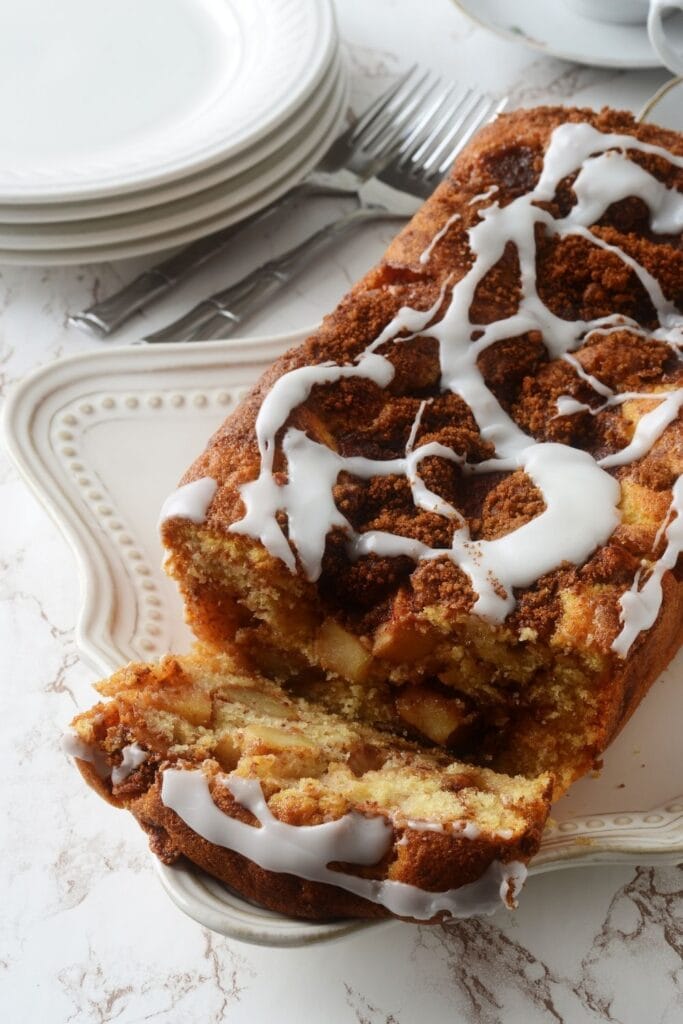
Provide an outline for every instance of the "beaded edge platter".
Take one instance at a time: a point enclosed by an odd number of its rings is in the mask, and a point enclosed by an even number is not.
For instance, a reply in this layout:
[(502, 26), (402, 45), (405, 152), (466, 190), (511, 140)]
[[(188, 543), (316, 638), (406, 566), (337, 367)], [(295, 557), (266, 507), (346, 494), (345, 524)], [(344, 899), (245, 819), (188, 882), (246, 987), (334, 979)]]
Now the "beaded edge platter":
[[(21, 473), (68, 539), (78, 562), (82, 600), (76, 634), (80, 652), (96, 674), (108, 674), (128, 659), (148, 660), (189, 646), (180, 598), (161, 568), (162, 550), (156, 533), (156, 512), (184, 470), (265, 367), (285, 349), (302, 340), (309, 331), (291, 335), (180, 346), (119, 347), (78, 356), (41, 367), (16, 388), (7, 405), (4, 424), (8, 447)], [(608, 753), (600, 774), (580, 780), (554, 808), (540, 851), (532, 862), (529, 875), (562, 868), (606, 864), (677, 863), (683, 859), (683, 750), (678, 723), (683, 719), (683, 657), (681, 653), (660, 679)], [(242, 941), (275, 946), (297, 946), (338, 938), (378, 924), (350, 921), (315, 924), (292, 920), (248, 904), (202, 872), (187, 865), (166, 867), (153, 858), (164, 889), (185, 913), (211, 929)]]

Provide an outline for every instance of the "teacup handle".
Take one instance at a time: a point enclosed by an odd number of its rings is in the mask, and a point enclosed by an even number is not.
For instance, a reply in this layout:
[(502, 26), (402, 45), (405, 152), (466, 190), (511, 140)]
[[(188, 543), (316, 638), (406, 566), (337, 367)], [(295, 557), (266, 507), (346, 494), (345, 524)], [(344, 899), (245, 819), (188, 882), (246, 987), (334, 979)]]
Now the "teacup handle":
[(675, 74), (683, 74), (683, 52), (675, 50), (667, 40), (663, 22), (664, 17), (669, 13), (675, 10), (683, 10), (683, 0), (651, 0), (648, 18), (648, 32), (652, 46), (666, 67)]

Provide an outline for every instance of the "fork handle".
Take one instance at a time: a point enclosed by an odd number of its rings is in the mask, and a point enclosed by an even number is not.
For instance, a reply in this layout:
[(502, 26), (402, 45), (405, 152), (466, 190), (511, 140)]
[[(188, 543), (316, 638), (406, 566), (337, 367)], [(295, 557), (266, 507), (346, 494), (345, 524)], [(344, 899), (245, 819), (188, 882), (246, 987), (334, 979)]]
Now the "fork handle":
[(323, 177), (312, 174), (273, 202), (244, 220), (191, 243), (169, 258), (145, 271), (111, 296), (69, 317), (69, 323), (81, 328), (85, 328), (101, 336), (108, 336), (137, 312), (144, 309), (167, 293), (211, 258), (222, 251), (237, 234), (270, 218), (276, 213), (288, 210), (300, 199), (315, 196), (347, 196), (349, 191), (326, 184)]
[(227, 337), (269, 298), (279, 291), (315, 257), (333, 242), (365, 222), (383, 219), (394, 219), (398, 216), (381, 206), (359, 208), (330, 223), (291, 249), (256, 268), (238, 282), (204, 300), (182, 317), (144, 339), (147, 343), (217, 340)]

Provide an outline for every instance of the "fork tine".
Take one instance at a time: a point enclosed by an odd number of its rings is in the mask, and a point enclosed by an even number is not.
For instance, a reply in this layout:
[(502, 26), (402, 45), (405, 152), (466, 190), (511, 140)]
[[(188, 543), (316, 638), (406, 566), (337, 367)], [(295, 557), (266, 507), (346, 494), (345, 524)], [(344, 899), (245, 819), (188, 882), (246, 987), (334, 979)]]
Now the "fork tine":
[[(445, 135), (436, 149), (431, 155), (430, 165), (435, 164), (438, 173), (447, 161), (451, 162), (462, 147), (462, 140), (468, 130), (464, 127), (469, 117), (473, 117), (473, 123), (478, 126), (485, 116), (482, 112), (475, 114), (476, 110), (483, 100), (485, 104), (485, 110), (489, 109), (491, 101), (484, 97), (479, 97), (477, 103), (468, 111), (466, 116), (455, 125)], [(471, 131), (466, 137), (471, 137)]]
[[(454, 106), (450, 105), (450, 100), (457, 88), (455, 85), (450, 85), (442, 95), (439, 100), (418, 124), (401, 146), (399, 164), (405, 169), (415, 159), (421, 148), (431, 141), (434, 135), (438, 134), (441, 125), (458, 111), (471, 94), (471, 89), (466, 89), (462, 94)], [(440, 117), (441, 111), (446, 107), (446, 114)], [(438, 118), (438, 127), (433, 127)]]
[(476, 90), (459, 88), (453, 84), (445, 87), (426, 109), (420, 109), (418, 120), (392, 157), (379, 173), (379, 177), (393, 187), (427, 197), (444, 176), (456, 156), (482, 124), (492, 119), (506, 104), (506, 98), (498, 101)]
[[(438, 87), (438, 80), (429, 85), (422, 95), (415, 98), (409, 109), (404, 109), (401, 114), (393, 123), (389, 124), (382, 138), (377, 141), (377, 155), (388, 155), (393, 160), (398, 152), (402, 151), (406, 138), (410, 137), (414, 129), (410, 129), (410, 124), (414, 119), (416, 115), (421, 117), (421, 112), (423, 108), (429, 101)], [(418, 123), (422, 123), (421, 119)]]
[(353, 127), (349, 135), (349, 142), (360, 142), (364, 134), (373, 125), (375, 121), (386, 109), (417, 69), (417, 64), (414, 64), (402, 75), (365, 110)]
[(494, 116), (497, 116), (497, 114), (503, 112), (507, 106), (509, 99), (509, 95), (504, 95), (498, 102), (495, 107)]
[(403, 130), (406, 124), (436, 86), (438, 82), (433, 85), (429, 84), (430, 72), (425, 72), (412, 86), (409, 92), (402, 100), (402, 104), (399, 110), (387, 110), (383, 123), (374, 129), (369, 136), (363, 137), (362, 148), (376, 151), (386, 148)]
[[(471, 125), (463, 135), (457, 138), (453, 147), (439, 165), (436, 172), (443, 175), (449, 168), (457, 155), (479, 127), (483, 124), (493, 120), (498, 113), (502, 112), (507, 104), (509, 98), (506, 96), (496, 103), (492, 100), (490, 100), (485, 113)], [(493, 110), (490, 109), (493, 103)]]
[(430, 171), (434, 163), (434, 155), (442, 149), (445, 134), (446, 138), (452, 139), (456, 133), (460, 132), (483, 98), (481, 93), (471, 90), (464, 103), (460, 105), (457, 115), (454, 120), (451, 111), (442, 119), (437, 127), (432, 133), (430, 137), (414, 155), (413, 160), (421, 165), (425, 171)]
[(423, 137), (444, 105), (449, 101), (456, 87), (455, 84), (450, 84), (445, 87), (431, 104), (420, 111), (420, 116), (408, 134), (403, 140), (399, 149), (401, 159), (404, 163), (410, 153), (414, 151), (417, 140)]
[(424, 162), (427, 169), (437, 168), (444, 154), (456, 138), (461, 141), (465, 137), (469, 138), (472, 133), (469, 122), (473, 121), (477, 127), (484, 118), (491, 105), (491, 101), (486, 96), (478, 95), (461, 116), (457, 124), (449, 128), (444, 136), (435, 142), (434, 146)]

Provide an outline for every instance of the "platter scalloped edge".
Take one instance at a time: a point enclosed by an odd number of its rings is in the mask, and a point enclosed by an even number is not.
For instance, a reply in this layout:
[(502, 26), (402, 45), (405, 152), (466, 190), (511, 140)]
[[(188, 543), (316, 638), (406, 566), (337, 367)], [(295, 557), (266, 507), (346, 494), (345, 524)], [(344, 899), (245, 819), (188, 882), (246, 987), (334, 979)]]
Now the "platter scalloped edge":
[[(137, 525), (121, 506), (120, 497), (90, 465), (93, 426), (105, 427), (138, 420), (153, 423), (160, 413), (180, 423), (213, 418), (216, 427), (273, 358), (311, 333), (307, 331), (265, 338), (178, 345), (117, 347), (79, 355), (40, 367), (15, 388), (5, 408), (4, 431), (11, 457), (39, 501), (45, 506), (71, 546), (78, 565), (81, 601), (76, 634), (77, 647), (96, 673), (109, 673), (126, 660), (158, 657), (171, 647), (174, 635), (173, 616), (180, 616), (164, 592), (169, 585), (154, 557), (154, 547), (142, 542)], [(604, 864), (674, 864), (683, 860), (683, 795), (655, 807), (550, 820), (541, 847), (530, 868), (530, 875), (563, 868)], [(381, 924), (349, 921), (314, 924), (292, 920), (252, 906), (188, 864), (168, 868), (153, 859), (165, 891), (186, 914), (215, 931), (242, 941), (271, 946), (300, 946), (343, 937)]]

